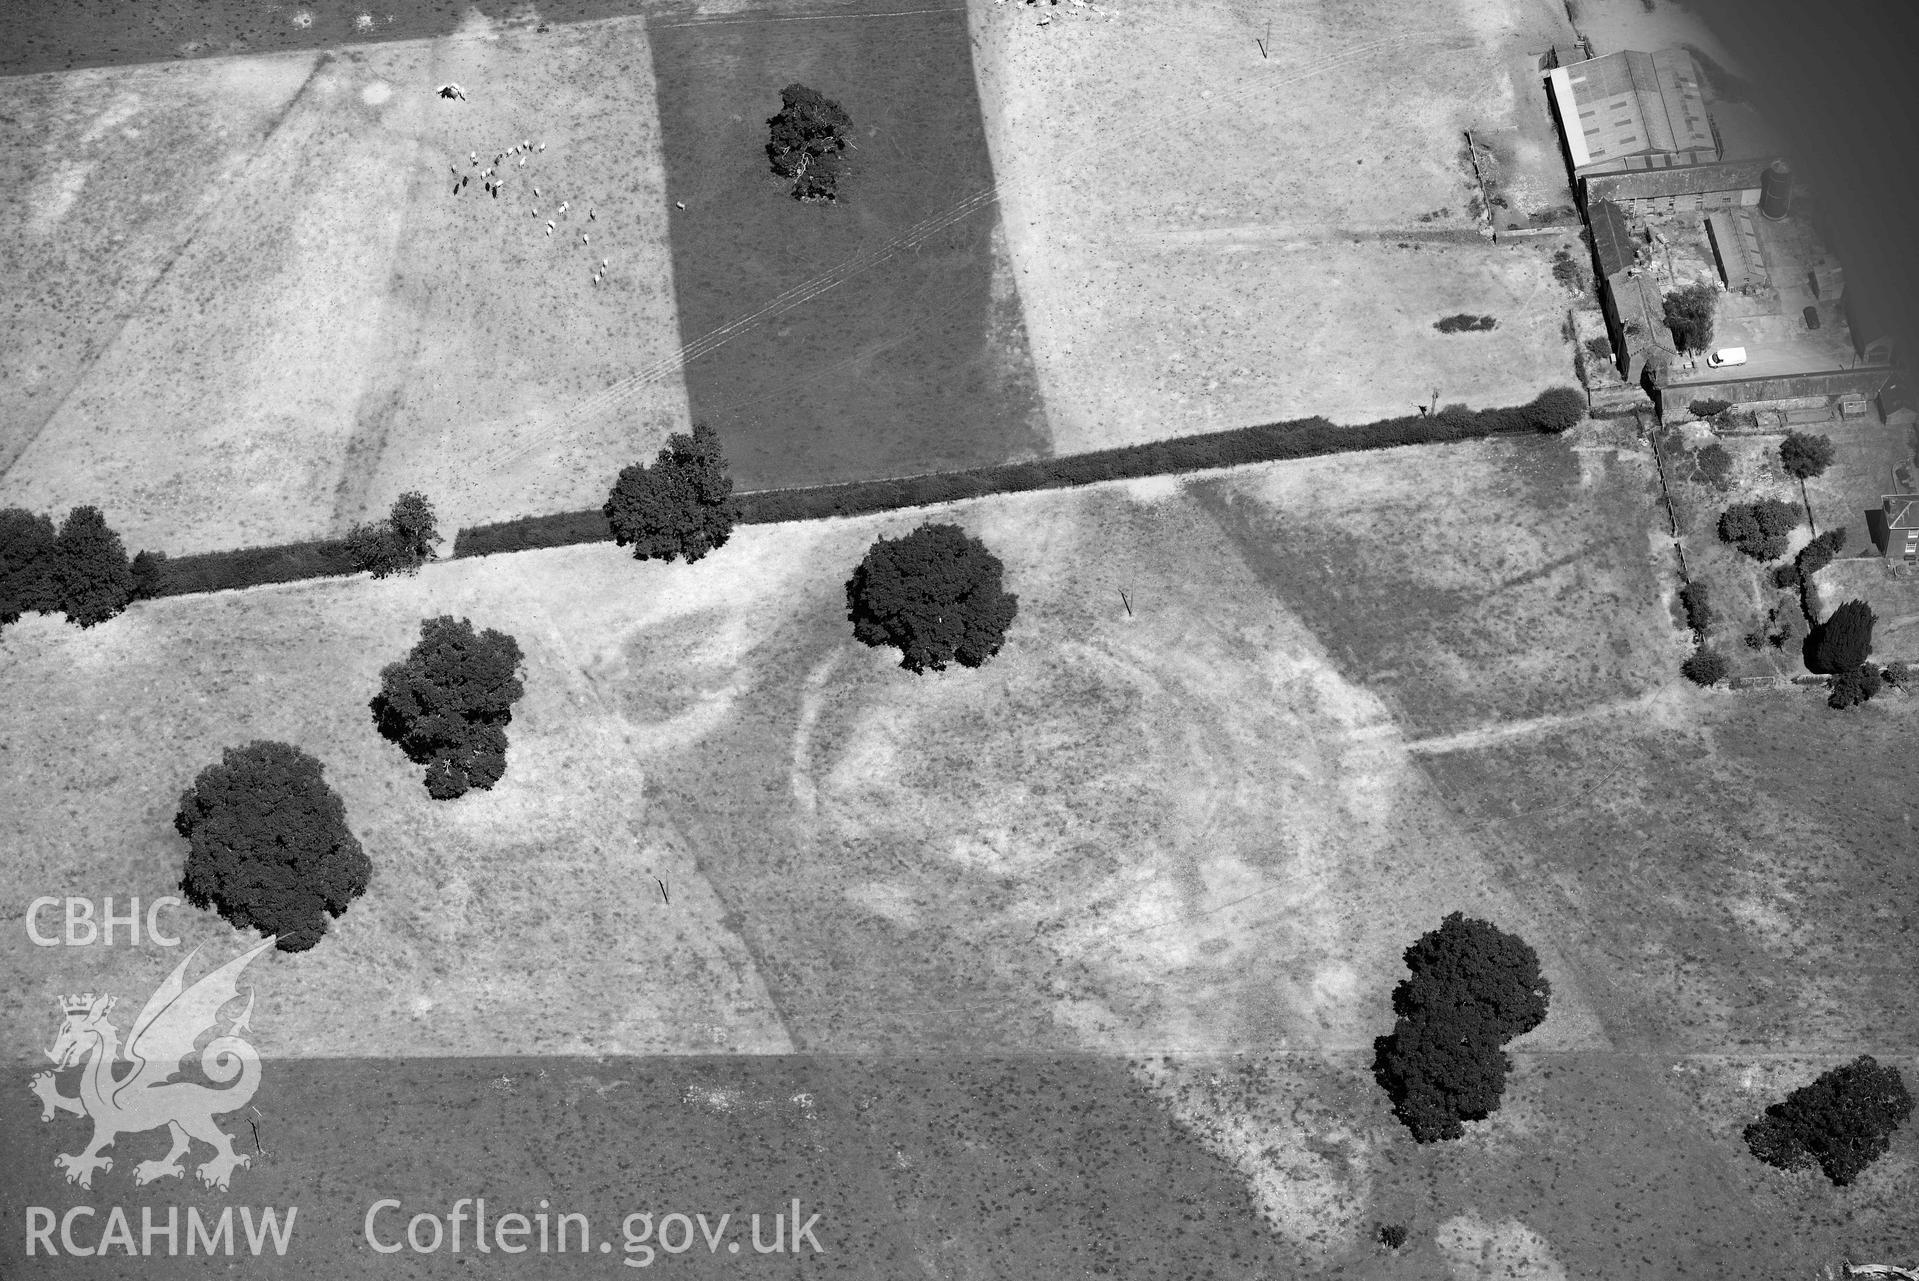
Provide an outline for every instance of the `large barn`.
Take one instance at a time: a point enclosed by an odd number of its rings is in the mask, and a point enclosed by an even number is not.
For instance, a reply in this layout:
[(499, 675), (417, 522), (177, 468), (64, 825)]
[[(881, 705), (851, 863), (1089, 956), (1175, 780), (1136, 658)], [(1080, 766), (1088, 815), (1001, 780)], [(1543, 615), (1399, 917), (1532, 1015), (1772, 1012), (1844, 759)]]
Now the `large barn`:
[(1552, 69), (1548, 79), (1576, 177), (1651, 168), (1712, 163), (1720, 159), (1721, 149), (1704, 104), (1699, 71), (1690, 54), (1682, 49), (1664, 49), (1656, 52), (1622, 51)]

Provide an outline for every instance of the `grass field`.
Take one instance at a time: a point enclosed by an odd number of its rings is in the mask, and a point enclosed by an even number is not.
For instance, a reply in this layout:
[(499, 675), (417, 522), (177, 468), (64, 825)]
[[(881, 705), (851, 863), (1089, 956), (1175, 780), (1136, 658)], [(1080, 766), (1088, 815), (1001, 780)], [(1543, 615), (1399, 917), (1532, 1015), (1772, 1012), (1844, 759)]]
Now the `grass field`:
[[(1551, 282), (1546, 255), (1524, 241), (1495, 247), (1475, 237), (1467, 209), (1475, 188), (1463, 131), (1506, 129), (1539, 106), (1518, 54), (1566, 37), (1555, 7), (1480, 3), (1419, 7), (1344, 0), (1275, 10), (1269, 40), (1264, 16), (1247, 7), (1071, 9), (1042, 29), (1021, 6), (976, 5), (972, 12), (982, 97), (1010, 247), (1056, 446), (1062, 452), (1317, 413), (1345, 423), (1405, 413), (1434, 396), (1477, 405), (1520, 403), (1570, 375), (1570, 355), (1557, 335), (1568, 296)], [(1499, 317), (1491, 333), (1448, 336), (1432, 330), (1434, 320), (1460, 311)]]
[[(790, 22), (715, 15), (658, 19), (650, 28), (665, 180), (675, 201), (671, 244), (690, 413), (722, 433), (734, 475), (745, 489), (915, 474), (1039, 456), (1050, 446), (999, 220), (962, 7), (911, 10), (868, 4), (842, 7), (828, 20)], [(793, 201), (766, 161), (767, 119), (781, 109), (780, 89), (798, 81), (843, 104), (853, 123), (848, 175), (836, 204), (818, 207)]]

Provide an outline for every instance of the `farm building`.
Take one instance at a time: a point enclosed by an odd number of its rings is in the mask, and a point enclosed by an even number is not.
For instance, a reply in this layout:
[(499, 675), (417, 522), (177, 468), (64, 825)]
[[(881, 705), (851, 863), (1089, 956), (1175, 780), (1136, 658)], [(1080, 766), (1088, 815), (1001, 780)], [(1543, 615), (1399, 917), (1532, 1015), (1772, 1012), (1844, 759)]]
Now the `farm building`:
[(1885, 519), (1886, 540), (1883, 551), (1887, 558), (1909, 562), (1919, 561), (1919, 494), (1883, 495), (1882, 508)]
[(1767, 285), (1769, 274), (1751, 211), (1743, 207), (1709, 213), (1704, 221), (1722, 281), (1728, 290), (1738, 290)]
[(1663, 353), (1666, 357), (1677, 356), (1663, 321), (1663, 304), (1654, 281), (1638, 268), (1629, 266), (1604, 278), (1598, 292), (1608, 332), (1622, 375), (1628, 383), (1638, 383), (1646, 373), (1648, 363)]
[(1589, 209), (1595, 202), (1608, 201), (1619, 205), (1624, 212), (1637, 216), (1661, 213), (1758, 205), (1768, 160), (1756, 159), (1636, 170), (1631, 172), (1595, 174), (1580, 180), (1581, 195)]
[(1894, 376), (1881, 390), (1877, 398), (1877, 404), (1882, 420), (1890, 427), (1897, 429), (1907, 429), (1919, 422), (1919, 397), (1903, 373)]
[(1589, 208), (1589, 223), (1593, 249), (1601, 278), (1609, 278), (1637, 264), (1644, 241), (1643, 237), (1635, 233), (1624, 213), (1614, 203), (1603, 201)]
[(1720, 160), (1721, 149), (1704, 104), (1700, 75), (1692, 57), (1682, 49), (1665, 49), (1652, 53), (1628, 50), (1554, 68), (1547, 77), (1576, 178), (1666, 166), (1707, 164)]

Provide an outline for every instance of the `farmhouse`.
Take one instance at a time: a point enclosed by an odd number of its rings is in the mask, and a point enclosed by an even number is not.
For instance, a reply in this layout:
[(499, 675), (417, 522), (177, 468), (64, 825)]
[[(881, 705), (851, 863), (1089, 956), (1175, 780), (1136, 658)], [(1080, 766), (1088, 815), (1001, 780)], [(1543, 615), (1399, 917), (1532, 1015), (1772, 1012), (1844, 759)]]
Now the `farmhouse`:
[(1906, 493), (1882, 496), (1882, 508), (1885, 518), (1886, 539), (1883, 550), (1887, 558), (1911, 563), (1919, 560), (1919, 494)]
[(1577, 180), (1592, 175), (1711, 163), (1721, 159), (1720, 144), (1705, 107), (1699, 72), (1690, 54), (1681, 49), (1663, 49), (1656, 52), (1622, 51), (1554, 68), (1548, 75), (1552, 97)]

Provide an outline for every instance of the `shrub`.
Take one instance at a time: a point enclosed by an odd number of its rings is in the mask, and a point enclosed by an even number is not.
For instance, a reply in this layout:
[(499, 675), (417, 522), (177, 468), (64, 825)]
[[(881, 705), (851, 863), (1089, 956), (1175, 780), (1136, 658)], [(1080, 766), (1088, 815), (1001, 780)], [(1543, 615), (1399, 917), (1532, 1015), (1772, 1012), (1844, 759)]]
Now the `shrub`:
[(1672, 332), (1675, 345), (1685, 352), (1702, 352), (1711, 345), (1717, 290), (1710, 282), (1702, 281), (1664, 295), (1663, 321)]
[(1496, 317), (1488, 315), (1475, 315), (1468, 313), (1456, 313), (1434, 322), (1434, 328), (1443, 333), (1487, 331), (1495, 327), (1497, 323)]
[(1798, 586), (1800, 581), (1800, 571), (1799, 566), (1795, 563), (1776, 566), (1773, 571), (1772, 580), (1775, 587), (1784, 590), (1789, 590)]
[(288, 744), (260, 741), (225, 750), (221, 763), (204, 768), (180, 801), (174, 828), (191, 843), (180, 888), (194, 907), (215, 909), (236, 928), (252, 928), (276, 937), (278, 950), (294, 952), (310, 949), (369, 884), (372, 865), (346, 823), (343, 801), (323, 780), (321, 762)]
[(852, 122), (841, 106), (802, 84), (794, 83), (781, 90), (783, 109), (768, 119), (769, 141), (765, 149), (775, 173), (791, 180), (793, 198), (805, 201), (830, 201), (836, 199), (838, 183), (843, 173), (843, 154)]
[(1702, 687), (1712, 686), (1727, 676), (1730, 669), (1729, 661), (1720, 653), (1711, 649), (1699, 648), (1681, 665), (1681, 673), (1685, 678)]
[(1723, 488), (1730, 477), (1733, 469), (1733, 457), (1725, 446), (1715, 441), (1706, 445), (1694, 453), (1693, 460), (1697, 473), (1702, 480), (1716, 487)]
[(1800, 520), (1802, 513), (1797, 505), (1773, 498), (1753, 503), (1736, 505), (1722, 513), (1718, 525), (1719, 538), (1760, 561), (1770, 561), (1784, 555), (1787, 545), (1787, 536)]
[(1732, 408), (1731, 402), (1716, 397), (1692, 401), (1688, 407), (1689, 411), (1695, 418), (1708, 419), (1716, 417)]
[(1816, 1164), (1834, 1185), (1846, 1186), (1889, 1149), (1890, 1135), (1910, 1117), (1914, 1103), (1896, 1067), (1879, 1065), (1871, 1055), (1863, 1055), (1850, 1063), (1827, 1071), (1807, 1085), (1793, 1091), (1784, 1101), (1767, 1106), (1764, 1118), (1745, 1127), (1744, 1138), (1757, 1159), (1780, 1169), (1800, 1169)]
[(1378, 1226), (1377, 1235), (1378, 1241), (1390, 1249), (1396, 1250), (1402, 1247), (1408, 1239), (1408, 1231), (1406, 1227), (1397, 1224), (1389, 1225), (1382, 1224)]
[(1588, 288), (1584, 271), (1578, 262), (1568, 250), (1561, 248), (1555, 252), (1552, 271), (1556, 281), (1574, 293), (1582, 293)]
[(55, 612), (62, 607), (55, 549), (58, 538), (50, 517), (20, 508), (0, 509), (0, 625), (13, 623), (26, 613)]
[(602, 511), (619, 546), (632, 545), (634, 558), (671, 560), (682, 555), (689, 564), (728, 542), (736, 517), (730, 501), (733, 486), (715, 431), (703, 424), (696, 424), (691, 434), (673, 433), (651, 468), (637, 463), (622, 470)]
[(901, 539), (878, 538), (845, 586), (855, 638), (870, 646), (894, 645), (902, 651), (901, 666), (916, 673), (942, 670), (949, 660), (976, 669), (999, 650), (1017, 611), (1017, 597), (1002, 590), (1003, 563), (956, 524), (925, 524)]
[(1842, 526), (1817, 535), (1795, 556), (1794, 567), (1797, 571), (1795, 582), (1806, 580), (1831, 563), (1845, 546), (1847, 535), (1846, 529)]
[(1813, 628), (1808, 649), (1808, 667), (1815, 672), (1833, 674), (1849, 672), (1863, 665), (1870, 654), (1875, 617), (1866, 602), (1855, 599), (1841, 604), (1825, 622)]
[(135, 585), (128, 556), (118, 535), (108, 528), (98, 507), (83, 506), (72, 509), (60, 530), (54, 550), (55, 572), (61, 597), (61, 606), (69, 622), (86, 629), (120, 614), (132, 599)]
[(1895, 689), (1905, 690), (1909, 688), (1912, 682), (1911, 667), (1903, 661), (1896, 661), (1885, 665), (1881, 671), (1882, 678), (1885, 684)]
[(1614, 356), (1610, 340), (1602, 335), (1587, 339), (1584, 345), (1585, 352), (1591, 359), (1604, 362), (1612, 362)]
[(1702, 580), (1694, 580), (1681, 587), (1679, 596), (1686, 615), (1689, 628), (1703, 640), (1711, 625), (1713, 617), (1709, 602), (1709, 585)]
[(1779, 447), (1781, 462), (1787, 473), (1802, 480), (1816, 477), (1824, 473), (1832, 463), (1836, 451), (1833, 442), (1827, 436), (1789, 431)]
[(1554, 387), (1543, 392), (1521, 411), (1532, 429), (1541, 433), (1556, 434), (1566, 432), (1586, 416), (1587, 405), (1585, 397), (1577, 390), (1565, 387)]
[(472, 788), (487, 790), (503, 776), (511, 707), (525, 689), (517, 673), (523, 656), (514, 638), (492, 629), (476, 633), (469, 620), (443, 616), (422, 621), (420, 638), (405, 660), (383, 668), (381, 689), (369, 705), (380, 734), (399, 745), (413, 763), (427, 766), (426, 785), (433, 799), (454, 799)]
[(370, 572), (377, 580), (397, 573), (412, 574), (435, 554), (434, 549), (439, 540), (436, 530), (436, 519), (432, 506), (422, 494), (410, 491), (397, 499), (383, 521), (359, 525), (351, 530), (344, 541), (354, 570)]
[(134, 556), (130, 565), (133, 582), (133, 600), (152, 599), (163, 594), (167, 561), (167, 553), (143, 550)]

